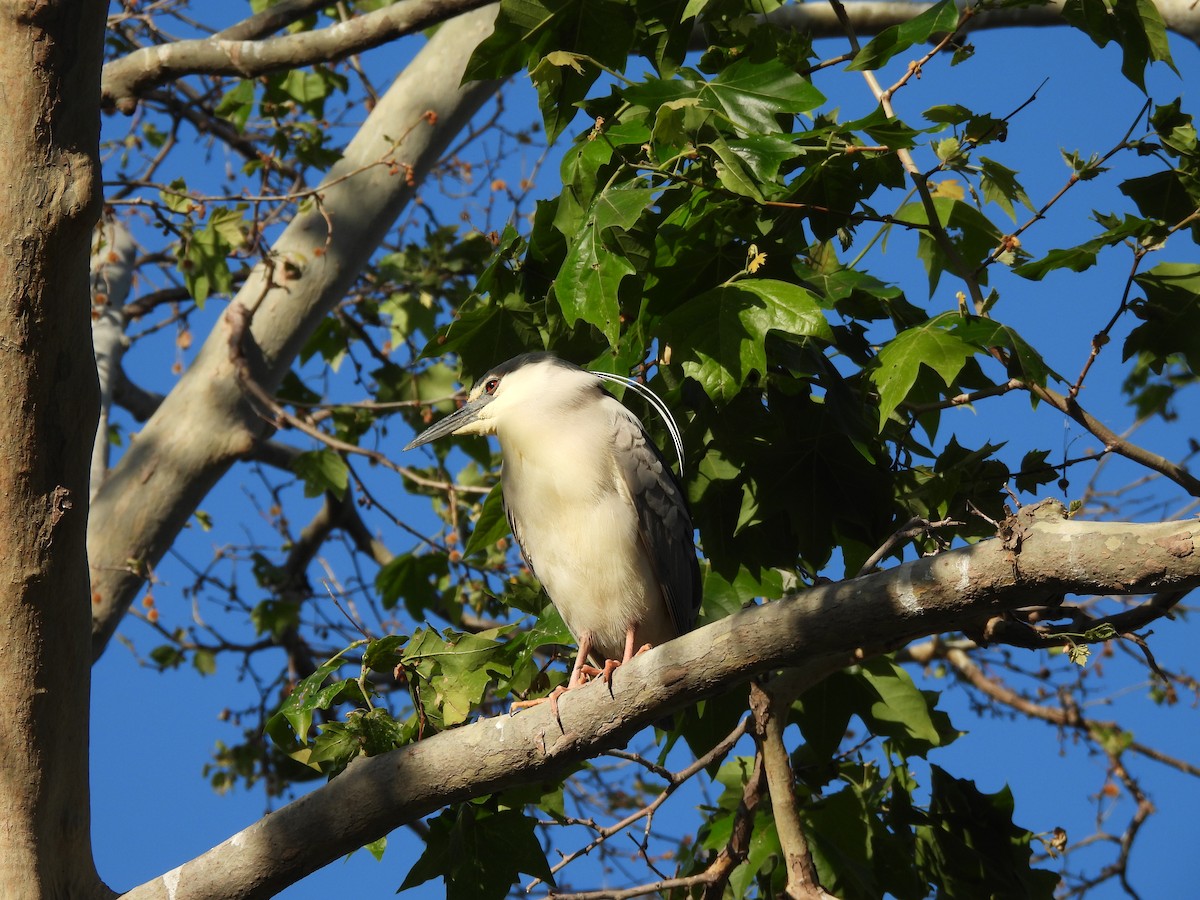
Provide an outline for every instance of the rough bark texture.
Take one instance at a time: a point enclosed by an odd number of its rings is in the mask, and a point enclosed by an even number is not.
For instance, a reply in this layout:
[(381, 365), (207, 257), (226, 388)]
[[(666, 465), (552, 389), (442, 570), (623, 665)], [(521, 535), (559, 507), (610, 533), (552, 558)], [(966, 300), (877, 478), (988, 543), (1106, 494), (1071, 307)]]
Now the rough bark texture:
[(91, 856), (87, 757), (90, 679), (88, 581), (85, 553), (89, 456), (97, 413), (97, 381), (91, 351), (88, 285), (89, 236), (99, 210), (98, 152), (100, 55), (106, 2), (0, 1), (0, 108), (0, 423), (0, 895), (9, 900), (103, 896)]
[(1056, 603), (1066, 593), (1133, 594), (1200, 587), (1200, 523), (1078, 523), (1067, 520), (1060, 504), (1052, 503), (1029, 509), (1014, 521), (1006, 536), (871, 575), (806, 591), (794, 597), (745, 610), (635, 658), (614, 675), (615, 701), (599, 682), (565, 696), (560, 702), (563, 731), (547, 705), (457, 728), (393, 752), (358, 761), (327, 785), (267, 816), (196, 859), (128, 893), (129, 900), (236, 900), (267, 897), (360, 845), (455, 801), (562, 775), (582, 761), (627, 741), (636, 731), (669, 712), (731, 688), (755, 674), (790, 666), (789, 689), (798, 689), (857, 659), (894, 649), (922, 636), (977, 627), (1005, 610)]
[[(496, 87), (490, 83), (458, 85), (472, 50), (491, 31), (495, 6), (472, 12), (444, 25), (388, 90), (328, 177), (319, 208), (297, 216), (272, 249), (273, 267), (257, 266), (232, 303), (251, 322), (241, 348), (261, 385), (272, 391), (288, 370), (302, 343), (349, 287), (415, 192), (415, 187)], [(94, 499), (89, 535), (93, 593), (94, 653), (100, 655), (153, 565), (162, 557), (206, 493), (236, 460), (247, 455), (270, 430), (245, 399), (230, 352), (230, 330), (227, 321), (213, 330), (192, 366), (133, 441)], [(411, 184), (404, 166), (412, 166)], [(394, 158), (395, 167), (379, 163)]]

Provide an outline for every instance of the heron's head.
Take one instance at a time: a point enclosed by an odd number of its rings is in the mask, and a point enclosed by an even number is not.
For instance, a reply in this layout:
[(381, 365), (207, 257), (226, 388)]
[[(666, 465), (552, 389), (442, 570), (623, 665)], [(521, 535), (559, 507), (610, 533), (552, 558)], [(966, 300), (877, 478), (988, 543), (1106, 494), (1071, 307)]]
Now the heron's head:
[(540, 418), (561, 410), (579, 406), (602, 395), (601, 385), (594, 375), (549, 353), (537, 352), (520, 355), (496, 366), (479, 379), (469, 393), (467, 401), (462, 407), (425, 430), (403, 449), (409, 450), (451, 434), (495, 435), (502, 428), (519, 427), (534, 417)]

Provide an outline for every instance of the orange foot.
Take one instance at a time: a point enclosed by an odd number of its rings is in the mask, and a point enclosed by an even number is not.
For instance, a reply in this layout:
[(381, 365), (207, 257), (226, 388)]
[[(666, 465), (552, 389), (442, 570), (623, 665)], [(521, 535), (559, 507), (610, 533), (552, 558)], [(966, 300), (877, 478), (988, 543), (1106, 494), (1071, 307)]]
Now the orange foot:
[(510, 716), (516, 714), (519, 710), (534, 707), (548, 702), (561, 731), (565, 734), (565, 729), (561, 720), (558, 704), (558, 698), (564, 693), (571, 689), (569, 686), (559, 685), (546, 696), (530, 700), (524, 700), (514, 701), (510, 707)]

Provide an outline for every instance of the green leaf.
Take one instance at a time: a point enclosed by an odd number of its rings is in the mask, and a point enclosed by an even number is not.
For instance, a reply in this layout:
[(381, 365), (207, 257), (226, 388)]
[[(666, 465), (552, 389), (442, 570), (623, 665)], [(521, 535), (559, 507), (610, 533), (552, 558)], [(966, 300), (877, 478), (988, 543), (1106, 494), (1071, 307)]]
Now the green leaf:
[(1063, 6), (1062, 16), (1067, 22), (1087, 34), (1097, 46), (1104, 47), (1112, 40), (1122, 48), (1123, 54), (1121, 70), (1127, 79), (1145, 92), (1144, 71), (1150, 61), (1163, 61), (1176, 70), (1170, 54), (1165, 25), (1160, 13), (1151, 0), (1112, 0), (1111, 5), (1103, 0), (1068, 0)]
[(273, 599), (268, 599), (260, 602), (250, 611), (250, 618), (255, 628), (257, 634), (267, 634), (277, 638), (282, 636), (297, 625), (299, 621), (299, 606), (296, 602)]
[(878, 355), (879, 365), (869, 373), (879, 392), (879, 427), (881, 431), (897, 405), (904, 401), (916, 382), (921, 366), (926, 366), (939, 374), (948, 388), (953, 387), (966, 361), (978, 352), (978, 347), (952, 331), (961, 318), (957, 313), (944, 313), (918, 326), (905, 330), (883, 346)]
[(865, 712), (866, 723), (873, 733), (893, 737), (895, 745), (907, 756), (922, 754), (928, 749), (949, 743), (958, 735), (950, 726), (948, 717), (934, 709), (936, 694), (919, 690), (905, 670), (886, 657), (872, 658), (860, 666), (860, 678), (878, 696)]
[(960, 318), (953, 328), (956, 334), (975, 344), (979, 350), (986, 351), (993, 347), (1002, 347), (1010, 351), (1010, 372), (1025, 381), (1044, 386), (1050, 377), (1061, 380), (1061, 376), (1047, 365), (1041, 355), (1012, 328), (990, 318), (972, 317)]
[(230, 294), (234, 280), (228, 264), (228, 256), (244, 242), (249, 226), (245, 213), (246, 205), (240, 204), (234, 208), (217, 208), (212, 210), (203, 229), (185, 231), (184, 239), (177, 252), (179, 269), (184, 276), (188, 289), (198, 306), (202, 307), (208, 296), (214, 293)]
[(1032, 868), (1031, 833), (1012, 822), (1013, 800), (1007, 787), (992, 795), (980, 792), (973, 782), (955, 778), (936, 766), (931, 766), (931, 797), (926, 821), (917, 828), (916, 864), (939, 888), (939, 896), (975, 896), (980, 884), (987, 884), (990, 896), (1052, 899), (1059, 875), (1048, 870)]
[[(960, 257), (970, 271), (974, 269), (1002, 242), (1003, 234), (987, 217), (972, 205), (954, 197), (936, 196), (931, 199), (940, 225), (956, 248)], [(925, 228), (918, 232), (918, 253), (924, 263), (929, 276), (931, 294), (936, 288), (942, 272), (953, 267), (947, 253)], [(926, 226), (931, 224), (924, 203), (910, 203), (902, 207), (895, 216), (900, 220)]]
[(915, 44), (923, 43), (935, 35), (954, 32), (958, 28), (959, 12), (953, 0), (943, 0), (937, 4), (904, 23), (886, 28), (861, 49), (846, 69), (853, 71), (872, 70), (880, 68), (895, 56), (907, 50)]
[(960, 104), (951, 105), (937, 105), (924, 111), (923, 116), (929, 121), (941, 124), (958, 125), (969, 121), (975, 113)]
[(717, 156), (715, 168), (719, 182), (727, 190), (735, 194), (753, 199), (761, 202), (764, 198), (755, 181), (738, 155), (734, 153), (725, 141), (719, 138), (703, 146), (712, 150)]
[(1160, 141), (1172, 156), (1183, 158), (1194, 158), (1197, 147), (1197, 135), (1192, 116), (1182, 112), (1180, 97), (1170, 103), (1155, 107), (1149, 119)]
[(170, 182), (167, 189), (159, 192), (160, 200), (166, 208), (175, 213), (185, 215), (190, 214), (197, 206), (189, 194), (186, 182), (183, 178), (176, 178)]
[(345, 91), (349, 85), (346, 77), (320, 65), (308, 70), (298, 69), (290, 69), (280, 78), (276, 77), (271, 79), (264, 101), (269, 102), (277, 100), (276, 94), (291, 99), (313, 118), (323, 118), (326, 99), (338, 91)]
[(1095, 265), (1099, 252), (1105, 248), (1119, 244), (1133, 238), (1142, 239), (1155, 233), (1161, 227), (1144, 219), (1128, 215), (1122, 220), (1096, 215), (1097, 219), (1107, 228), (1096, 237), (1075, 247), (1051, 250), (1044, 257), (1013, 267), (1013, 273), (1032, 280), (1040, 280), (1051, 272), (1061, 268), (1066, 268), (1076, 272), (1081, 272)]
[(804, 763), (819, 768), (800, 774), (801, 768), (797, 766), (797, 775), (819, 789), (832, 774), (828, 772), (827, 763), (836, 753), (847, 733), (851, 716), (854, 711), (856, 689), (849, 678), (840, 678), (824, 679), (804, 692), (793, 707), (792, 717), (799, 727), (805, 741), (798, 753)]
[(408, 639), (404, 635), (392, 634), (381, 638), (369, 641), (363, 654), (362, 665), (373, 671), (389, 674), (393, 672), (402, 657), (402, 650)]
[(292, 461), (292, 469), (305, 483), (304, 492), (306, 497), (317, 497), (328, 491), (340, 500), (344, 497), (349, 481), (349, 468), (342, 456), (330, 449), (301, 453)]
[(1171, 57), (1165, 24), (1159, 11), (1151, 0), (1115, 0), (1112, 8), (1124, 37), (1117, 38), (1123, 50), (1122, 74), (1145, 92), (1144, 71), (1147, 64), (1154, 61), (1164, 61), (1174, 71), (1178, 72)]
[[(534, 312), (520, 295), (509, 294), (498, 300), (483, 301), (467, 311), (458, 313), (422, 350), (422, 356), (439, 357), (449, 353), (457, 353), (464, 359), (489, 361), (488, 365), (493, 365), (495, 360), (504, 360), (541, 344), (541, 337)], [(479, 369), (479, 375), (487, 369)]]
[(378, 861), (382, 860), (387, 846), (387, 837), (386, 835), (376, 840), (363, 845), (366, 850)]
[(393, 609), (402, 598), (407, 610), (419, 619), (427, 608), (437, 608), (440, 598), (436, 582), (448, 574), (448, 560), (444, 554), (428, 553), (416, 555), (410, 553), (397, 556), (380, 569), (376, 576), (375, 585), (385, 609)]
[(1192, 215), (1200, 205), (1200, 183), (1188, 181), (1180, 172), (1170, 170), (1153, 173), (1147, 176), (1124, 180), (1120, 186), (1121, 192), (1132, 199), (1143, 216), (1160, 220), (1166, 225), (1172, 225)]
[(653, 63), (659, 74), (665, 77), (671, 77), (682, 63), (687, 52), (692, 29), (683, 25), (689, 17), (685, 14), (688, 0), (635, 0), (634, 5), (645, 35), (641, 42), (642, 54)]
[(826, 101), (823, 94), (781, 61), (773, 59), (760, 62), (744, 58), (723, 69), (716, 77), (710, 79), (691, 69), (681, 70), (680, 75), (673, 80), (651, 79), (625, 87), (622, 92), (626, 100), (657, 113), (664, 106), (685, 110), (693, 105), (716, 113), (736, 131), (739, 138), (778, 134), (789, 130), (791, 116), (817, 108)]
[(771, 871), (779, 869), (778, 861), (784, 856), (773, 817), (766, 810), (759, 809), (756, 814), (745, 861), (735, 868), (729, 879), (729, 889), (733, 897), (749, 897), (755, 895), (754, 887), (764, 879), (769, 881)]
[(352, 727), (347, 723), (330, 722), (320, 726), (319, 731), (307, 753), (297, 754), (306, 764), (325, 772), (335, 773), (340, 771), (361, 753), (361, 744)]
[(718, 287), (689, 301), (664, 319), (662, 326), (665, 335), (675, 349), (675, 359), (682, 363), (685, 373), (699, 382), (709, 396), (719, 403), (728, 402), (755, 372), (765, 374), (767, 365), (765, 343), (767, 333), (774, 331), (790, 336), (815, 338), (832, 342), (833, 333), (817, 301), (808, 290), (789, 283), (766, 279), (747, 279)]
[(1017, 490), (1036, 495), (1038, 487), (1056, 481), (1059, 477), (1058, 471), (1048, 464), (1048, 458), (1051, 451), (1045, 450), (1031, 450), (1024, 455), (1021, 462), (1020, 469), (1015, 476), (1015, 483)]
[(751, 135), (744, 138), (726, 140), (721, 142), (725, 151), (736, 157), (757, 182), (764, 184), (779, 181), (780, 166), (806, 152), (788, 137), (771, 135)]
[(626, 186), (603, 191), (591, 206), (587, 217), (572, 242), (555, 283), (554, 294), (569, 326), (581, 319), (599, 329), (613, 346), (619, 342), (621, 325), (618, 292), (623, 279), (636, 271), (625, 256), (606, 245), (615, 232), (630, 229), (654, 199), (654, 192), (646, 188)]
[(216, 115), (232, 123), (238, 132), (243, 132), (253, 108), (255, 97), (255, 82), (248, 80), (242, 80), (221, 98), (214, 111)]
[(1090, 735), (1101, 745), (1105, 752), (1115, 757), (1129, 748), (1135, 740), (1132, 733), (1118, 727), (1108, 725), (1101, 723), (1093, 723), (1090, 729)]
[(527, 65), (536, 86), (548, 138), (555, 139), (571, 121), (602, 69), (590, 62), (575, 68), (561, 63), (586, 57), (614, 70), (623, 70), (634, 38), (635, 15), (630, 5), (612, 0), (503, 0), (493, 33), (476, 48), (463, 77), (464, 82), (508, 77)]
[[(898, 847), (903, 839), (892, 835), (879, 820), (872, 798), (852, 786), (821, 797), (802, 811), (806, 835), (810, 835), (811, 852), (823, 887), (843, 900), (861, 900), (895, 895), (906, 900), (927, 896), (926, 884), (917, 884), (919, 877), (913, 870), (911, 856), (904, 859), (906, 872), (897, 865), (888, 866), (889, 856), (899, 856), (903, 851)], [(888, 884), (885, 880), (890, 874), (896, 883)]]
[(212, 651), (204, 649), (197, 649), (193, 655), (193, 665), (200, 674), (205, 675), (213, 675), (216, 671), (216, 656)]
[(1115, 20), (1107, 3), (1102, 0), (1068, 0), (1063, 4), (1062, 15), (1064, 20), (1089, 36), (1097, 46), (1103, 47), (1116, 38), (1118, 31)]
[(464, 634), (447, 629), (440, 635), (429, 629), (417, 629), (403, 650), (401, 662), (405, 669), (416, 673), (417, 686), (426, 715), (436, 714), (435, 726), (452, 727), (465, 721), (482, 700), (493, 681), (510, 676), (513, 671), (505, 658), (509, 653), (507, 643), (496, 639), (498, 635), (512, 630), (514, 625), (475, 634)]
[(446, 900), (504, 900), (521, 872), (534, 876), (553, 886), (554, 879), (536, 834), (536, 820), (515, 809), (491, 812), (469, 802), (448, 809), (428, 822), (429, 834), (424, 852), (406, 876), (398, 891), (404, 891), (438, 877), (444, 880)]
[[(324, 682), (345, 664), (342, 657), (349, 650), (360, 644), (354, 644), (325, 661), (310, 675), (297, 684), (268, 722), (267, 732), (283, 749), (289, 750), (295, 741), (304, 743), (311, 728), (314, 712), (318, 709), (329, 709), (351, 686), (357, 692), (357, 683), (343, 679), (325, 687)], [(291, 727), (290, 734), (280, 726), (284, 723)]]
[(182, 650), (171, 644), (165, 644), (155, 647), (149, 654), (152, 661), (162, 670), (177, 668), (185, 661), (186, 657)]
[(1019, 202), (1031, 211), (1035, 210), (1027, 194), (1016, 178), (1016, 172), (986, 157), (980, 157), (982, 190), (985, 201), (998, 203), (1015, 222), (1016, 216), (1014, 203)]
[(501, 483), (497, 482), (484, 500), (479, 517), (475, 524), (464, 550), (464, 555), (469, 557), (479, 553), (485, 553), (510, 533), (504, 506)]
[(783, 577), (781, 572), (774, 569), (762, 570), (756, 573), (742, 565), (731, 581), (710, 568), (705, 570), (703, 578), (703, 592), (704, 600), (702, 612), (703, 621), (710, 622), (736, 612), (755, 599), (777, 599), (783, 595)]
[(1152, 360), (1151, 368), (1160, 373), (1171, 354), (1180, 354), (1194, 375), (1200, 372), (1200, 265), (1181, 263), (1161, 263), (1149, 271), (1136, 276), (1135, 280), (1146, 296), (1131, 303), (1132, 312), (1142, 321), (1129, 335), (1124, 343), (1123, 360), (1137, 354), (1145, 354)]
[(778, 133), (784, 130), (777, 120), (777, 116), (795, 114), (813, 109), (826, 102), (823, 94), (781, 61), (772, 59), (760, 63), (744, 58), (724, 69), (698, 93), (704, 106), (722, 113), (743, 136)]
[(881, 107), (877, 107), (865, 117), (847, 122), (841, 126), (841, 130), (852, 132), (864, 131), (875, 143), (886, 145), (891, 151), (913, 148), (917, 137), (921, 132), (911, 127), (896, 117), (887, 115)]

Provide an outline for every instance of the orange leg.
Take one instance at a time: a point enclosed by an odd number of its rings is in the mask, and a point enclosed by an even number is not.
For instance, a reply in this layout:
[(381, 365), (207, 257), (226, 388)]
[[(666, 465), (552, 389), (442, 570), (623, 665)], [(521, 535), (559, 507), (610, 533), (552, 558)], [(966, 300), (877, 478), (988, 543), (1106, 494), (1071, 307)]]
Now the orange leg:
[(539, 705), (547, 701), (561, 729), (565, 732), (558, 709), (558, 699), (562, 694), (583, 684), (586, 678), (601, 672), (585, 662), (591, 650), (592, 636), (591, 631), (585, 631), (580, 635), (579, 650), (567, 686), (558, 686), (545, 697), (529, 700), (516, 701), (510, 705), (510, 715), (522, 709)]
[(636, 625), (631, 625), (627, 631), (623, 657), (621, 661), (610, 659), (605, 661), (603, 670), (596, 674), (601, 674), (604, 681), (610, 688), (610, 695), (612, 692), (611, 684), (613, 672), (620, 666), (628, 662), (636, 656), (652, 648), (652, 644), (646, 643), (635, 651)]
[(563, 693), (581, 686), (588, 679), (599, 675), (608, 687), (612, 696), (612, 677), (615, 670), (638, 655), (652, 648), (652, 644), (646, 643), (635, 650), (636, 625), (631, 625), (627, 632), (623, 656), (622, 660), (606, 659), (602, 668), (597, 668), (586, 662), (592, 650), (593, 638), (591, 631), (584, 631), (580, 636), (578, 653), (567, 685), (557, 687), (545, 697), (529, 700), (516, 701), (510, 705), (510, 714), (548, 702), (559, 725), (563, 729), (558, 707), (558, 699)]
[(592, 676), (598, 672), (586, 662), (591, 650), (593, 639), (591, 631), (584, 631), (580, 636), (578, 652), (567, 687), (568, 691), (584, 683), (584, 678)]

